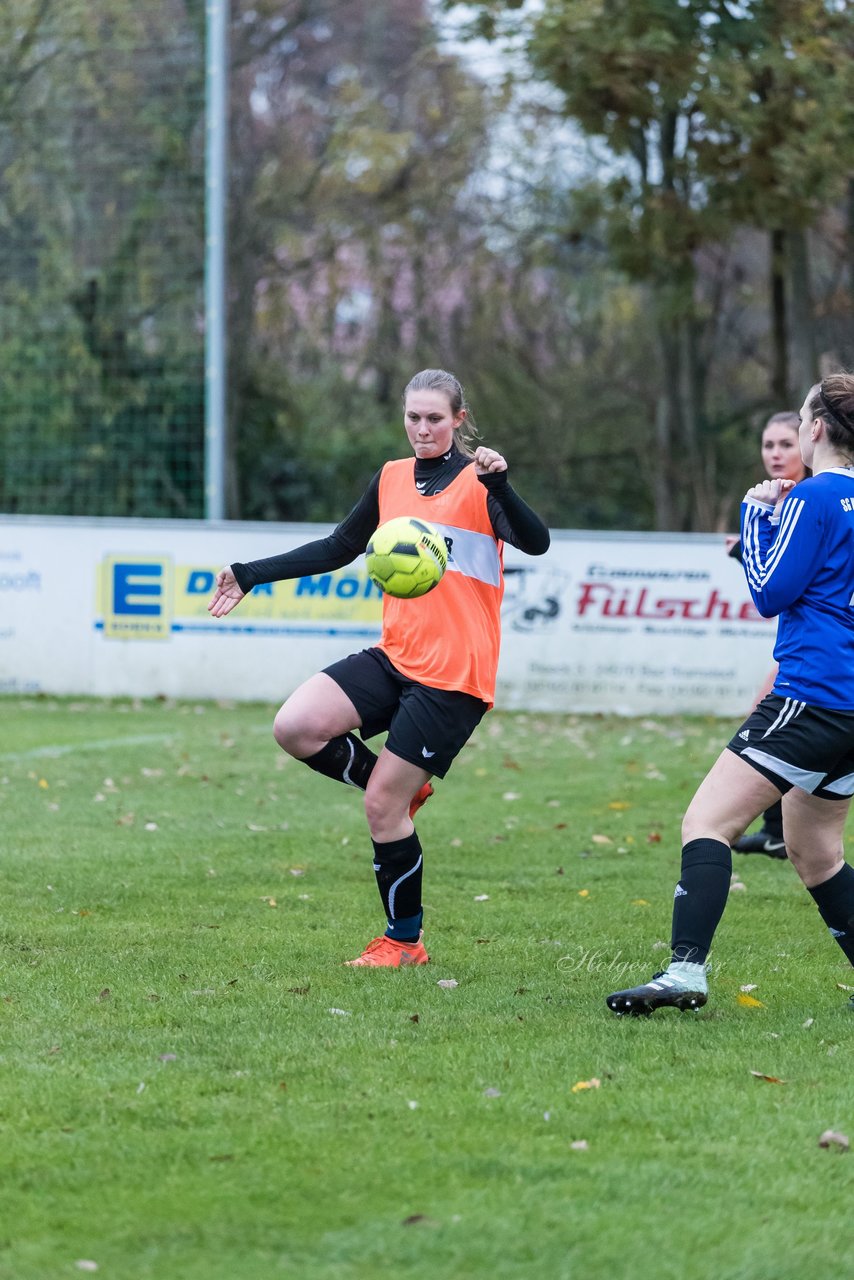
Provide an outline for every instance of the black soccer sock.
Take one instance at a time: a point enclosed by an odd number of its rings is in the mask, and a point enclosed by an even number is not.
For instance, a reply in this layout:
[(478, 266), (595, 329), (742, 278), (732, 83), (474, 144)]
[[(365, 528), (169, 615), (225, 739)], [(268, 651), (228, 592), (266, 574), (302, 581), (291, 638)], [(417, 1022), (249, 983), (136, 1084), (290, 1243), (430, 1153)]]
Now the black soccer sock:
[(422, 850), (417, 834), (414, 830), (411, 835), (400, 840), (382, 843), (372, 841), (374, 850), (374, 869), (388, 924), (386, 935), (398, 941), (417, 942), (423, 913), (421, 903), (422, 877)]
[(704, 963), (711, 948), (712, 940), (726, 905), (732, 872), (732, 857), (729, 845), (709, 838), (690, 840), (683, 848), (680, 880), (675, 889), (672, 928), (672, 958), (674, 962)]
[(782, 802), (778, 801), (764, 811), (762, 829), (775, 839), (783, 840)]
[(854, 966), (854, 867), (845, 862), (839, 871), (828, 880), (808, 890), (817, 905), (820, 915), (850, 963)]
[(303, 760), (311, 769), (329, 777), (360, 789), (364, 791), (377, 760), (377, 756), (360, 740), (350, 733), (331, 740), (315, 754)]

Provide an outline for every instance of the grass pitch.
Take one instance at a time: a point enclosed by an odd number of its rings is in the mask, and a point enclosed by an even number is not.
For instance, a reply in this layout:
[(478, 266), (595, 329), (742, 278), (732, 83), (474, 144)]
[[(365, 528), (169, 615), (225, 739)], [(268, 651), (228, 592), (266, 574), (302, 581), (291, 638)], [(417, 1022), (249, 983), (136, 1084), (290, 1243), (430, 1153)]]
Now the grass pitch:
[(616, 1019), (603, 1005), (609, 990), (646, 979), (665, 960), (682, 810), (732, 725), (703, 719), (634, 720), (491, 714), (421, 815), (429, 966), (387, 973), (342, 968), (382, 926), (359, 795), (286, 760), (270, 739), (272, 709), (258, 706), (0, 699), (0, 938), (0, 1279), (54, 1280), (94, 1271), (117, 1280), (387, 1280), (527, 1279), (784, 1280), (847, 1272), (854, 1153), (817, 1145), (825, 1129), (854, 1137), (853, 1018), (837, 985), (854, 979), (787, 863), (736, 856), (738, 882), (719, 933), (710, 1004), (698, 1015), (664, 1011), (648, 1019)]

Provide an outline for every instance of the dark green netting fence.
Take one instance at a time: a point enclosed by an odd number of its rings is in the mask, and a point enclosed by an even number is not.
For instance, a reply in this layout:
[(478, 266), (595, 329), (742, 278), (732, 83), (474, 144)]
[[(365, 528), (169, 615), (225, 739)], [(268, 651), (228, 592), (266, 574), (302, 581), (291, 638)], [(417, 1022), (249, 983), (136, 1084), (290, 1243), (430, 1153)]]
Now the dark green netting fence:
[(8, 513), (161, 516), (203, 515), (204, 11), (193, 22), (191, 7), (155, 0), (133, 9), (125, 4), (6, 0), (0, 13), (0, 463), (0, 510)]

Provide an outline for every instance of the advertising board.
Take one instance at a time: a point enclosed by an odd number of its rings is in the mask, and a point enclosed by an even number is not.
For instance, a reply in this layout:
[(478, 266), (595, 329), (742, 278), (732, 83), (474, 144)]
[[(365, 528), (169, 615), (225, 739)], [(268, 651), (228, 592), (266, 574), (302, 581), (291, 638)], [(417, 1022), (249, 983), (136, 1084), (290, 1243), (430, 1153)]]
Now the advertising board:
[[(0, 692), (244, 699), (280, 703), (303, 679), (345, 654), (378, 641), (381, 623), (382, 596), (366, 575), (363, 558), (336, 572), (258, 587), (226, 619), (212, 619), (206, 608), (220, 566), (284, 551), (330, 532), (327, 526), (0, 517)], [(497, 706), (534, 711), (635, 714), (681, 712), (738, 716), (745, 711), (770, 668), (775, 624), (759, 617), (750, 600), (740, 566), (724, 554), (723, 539), (709, 535), (632, 535), (555, 531), (548, 554), (534, 559), (507, 547)]]

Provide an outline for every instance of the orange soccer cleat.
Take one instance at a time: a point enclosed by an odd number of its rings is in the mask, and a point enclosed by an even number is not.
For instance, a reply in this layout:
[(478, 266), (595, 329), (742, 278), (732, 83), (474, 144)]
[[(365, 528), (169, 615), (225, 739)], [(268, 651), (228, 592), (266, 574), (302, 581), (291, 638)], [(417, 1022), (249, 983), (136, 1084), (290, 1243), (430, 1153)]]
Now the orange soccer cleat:
[(423, 930), (419, 932), (418, 941), (414, 943), (396, 941), (385, 935), (373, 939), (358, 958), (343, 963), (352, 967), (366, 966), (371, 967), (402, 967), (408, 965), (419, 965), (428, 963), (429, 957), (422, 942)]
[(427, 801), (434, 793), (434, 789), (430, 783), (426, 782), (416, 793), (410, 803), (409, 810), (410, 819), (414, 819), (416, 813)]

